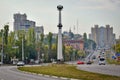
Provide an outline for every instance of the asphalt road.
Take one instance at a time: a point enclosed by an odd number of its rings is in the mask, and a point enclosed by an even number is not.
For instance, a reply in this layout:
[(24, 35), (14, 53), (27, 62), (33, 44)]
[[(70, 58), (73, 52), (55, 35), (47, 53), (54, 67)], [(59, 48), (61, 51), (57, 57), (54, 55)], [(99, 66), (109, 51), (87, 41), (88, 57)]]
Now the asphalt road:
[[(98, 57), (100, 54), (100, 50), (96, 51), (94, 51), (94, 52), (90, 57), (91, 60), (95, 62), (94, 63), (90, 65), (85, 65), (87, 64), (83, 65), (77, 65), (77, 68), (83, 70), (91, 72), (99, 73), (104, 74), (116, 76), (120, 76), (120, 65), (113, 65), (107, 64), (107, 63), (106, 61), (106, 65), (99, 65), (99, 64), (98, 60), (99, 61)], [(96, 59), (92, 59), (93, 56), (96, 56)], [(88, 59), (87, 57), (86, 60)], [(105, 55), (104, 54), (104, 56), (105, 56)]]
[(92, 72), (104, 74), (118, 76), (120, 76), (120, 66), (116, 65), (98, 65), (92, 64), (94, 65), (78, 65), (78, 69), (79, 69)]
[(20, 71), (19, 72), (16, 68), (18, 67), (14, 66), (0, 66), (0, 80), (63, 80), (59, 78), (46, 77), (48, 76), (44, 77), (46, 76), (42, 76), (34, 74), (30, 74), (24, 73)]

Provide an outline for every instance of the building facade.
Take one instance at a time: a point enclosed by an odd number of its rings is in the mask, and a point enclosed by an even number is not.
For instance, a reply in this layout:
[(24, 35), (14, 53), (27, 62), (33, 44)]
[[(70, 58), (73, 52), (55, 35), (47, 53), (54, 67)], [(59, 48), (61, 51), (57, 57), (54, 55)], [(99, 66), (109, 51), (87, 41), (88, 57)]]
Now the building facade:
[(79, 50), (83, 50), (84, 48), (84, 41), (82, 40), (63, 40), (64, 45), (67, 46), (72, 46), (73, 49)]
[(106, 27), (102, 26), (100, 27), (97, 25), (95, 25), (93, 29), (93, 26), (91, 29), (91, 33), (89, 37), (91, 40), (95, 41), (98, 47), (103, 48), (110, 48), (115, 42), (115, 34), (113, 32), (113, 27), (110, 27), (110, 25), (106, 25)]
[(23, 30), (25, 30), (26, 34), (27, 37), (27, 33), (29, 29), (29, 28), (33, 28), (35, 32), (35, 36), (37, 42), (38, 41), (40, 40), (40, 35), (43, 34), (44, 34), (44, 27), (42, 26), (36, 26), (36, 25), (35, 21), (32, 21), (27, 19), (27, 15), (25, 14), (16, 13), (15, 15), (14, 13), (14, 31)]
[(34, 21), (28, 20), (27, 19), (27, 15), (25, 14), (16, 13), (15, 15), (14, 13), (14, 31), (21, 30), (27, 30), (31, 27), (35, 27), (35, 23), (36, 24)]

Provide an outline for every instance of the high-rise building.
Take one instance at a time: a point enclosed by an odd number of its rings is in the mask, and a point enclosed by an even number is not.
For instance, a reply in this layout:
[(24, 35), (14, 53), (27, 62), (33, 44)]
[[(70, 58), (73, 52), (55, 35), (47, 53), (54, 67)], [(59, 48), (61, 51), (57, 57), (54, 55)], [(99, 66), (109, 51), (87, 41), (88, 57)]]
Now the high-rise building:
[(35, 22), (30, 20), (27, 20), (27, 15), (25, 14), (16, 13), (15, 15), (14, 13), (14, 31), (21, 30), (27, 30), (31, 27), (35, 27)]
[(91, 37), (89, 38), (96, 42), (97, 46), (102, 48), (105, 47), (110, 48), (115, 42), (115, 34), (113, 32), (113, 27), (110, 27), (110, 25), (106, 25), (106, 27), (102, 26), (100, 27), (97, 25), (96, 24), (94, 28), (91, 28), (91, 33), (89, 37)]
[[(39, 41), (40, 37), (40, 34), (44, 34), (44, 27), (42, 26), (36, 26), (35, 21), (32, 21), (27, 19), (27, 15), (25, 14), (16, 13), (15, 15), (14, 13), (14, 31), (22, 30), (26, 30), (24, 31), (28, 32), (28, 29), (32, 27), (33, 29), (34, 27), (36, 41)], [(26, 35), (27, 35), (27, 34), (26, 33)]]

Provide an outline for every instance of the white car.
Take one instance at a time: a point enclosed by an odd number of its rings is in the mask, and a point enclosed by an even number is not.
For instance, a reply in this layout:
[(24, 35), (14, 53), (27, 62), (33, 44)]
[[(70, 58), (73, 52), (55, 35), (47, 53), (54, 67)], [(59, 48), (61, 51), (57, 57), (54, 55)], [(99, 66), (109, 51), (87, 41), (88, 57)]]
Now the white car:
[(22, 61), (19, 61), (17, 64), (17, 66), (24, 66), (26, 64)]
[(105, 65), (106, 63), (104, 56), (103, 58), (102, 56), (99, 60), (99, 65)]

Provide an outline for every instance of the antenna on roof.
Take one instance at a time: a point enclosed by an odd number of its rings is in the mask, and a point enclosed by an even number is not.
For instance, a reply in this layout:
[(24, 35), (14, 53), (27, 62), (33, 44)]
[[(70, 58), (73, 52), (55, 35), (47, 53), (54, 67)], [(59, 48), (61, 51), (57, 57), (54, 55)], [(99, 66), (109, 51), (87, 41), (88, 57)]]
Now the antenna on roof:
[(78, 18), (77, 20), (77, 35), (78, 33), (78, 25), (79, 27)]
[(73, 27), (74, 33), (75, 35), (75, 24)]

